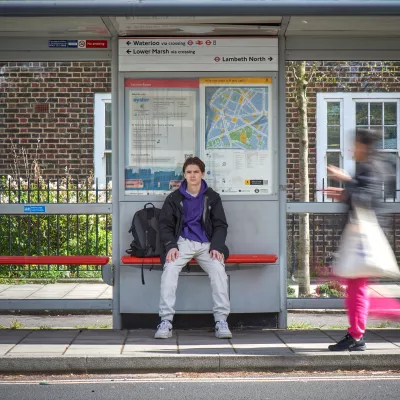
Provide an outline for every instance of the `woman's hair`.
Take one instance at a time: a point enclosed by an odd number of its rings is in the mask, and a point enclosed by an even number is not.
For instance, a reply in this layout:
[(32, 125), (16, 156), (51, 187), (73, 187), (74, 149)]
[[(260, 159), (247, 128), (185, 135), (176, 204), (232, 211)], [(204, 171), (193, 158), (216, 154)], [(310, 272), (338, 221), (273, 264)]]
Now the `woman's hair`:
[(381, 138), (382, 137), (381, 133), (375, 130), (368, 129), (364, 128), (357, 128), (356, 131), (356, 141), (360, 142), (362, 144), (367, 145), (370, 150), (375, 149), (377, 143)]
[(205, 171), (205, 165), (203, 161), (197, 157), (190, 157), (188, 158), (187, 158), (183, 166), (183, 173), (185, 173), (186, 168), (190, 165), (194, 165), (198, 166), (201, 172), (204, 173)]

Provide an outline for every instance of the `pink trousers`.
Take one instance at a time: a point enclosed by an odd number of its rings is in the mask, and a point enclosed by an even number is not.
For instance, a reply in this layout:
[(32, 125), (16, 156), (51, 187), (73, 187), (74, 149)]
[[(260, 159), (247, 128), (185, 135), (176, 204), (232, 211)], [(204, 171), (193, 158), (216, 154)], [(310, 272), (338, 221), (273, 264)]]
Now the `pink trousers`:
[(365, 332), (370, 303), (367, 288), (368, 278), (358, 278), (356, 279), (347, 279), (347, 295), (345, 302), (350, 326), (348, 332), (354, 339), (359, 339), (363, 336)]

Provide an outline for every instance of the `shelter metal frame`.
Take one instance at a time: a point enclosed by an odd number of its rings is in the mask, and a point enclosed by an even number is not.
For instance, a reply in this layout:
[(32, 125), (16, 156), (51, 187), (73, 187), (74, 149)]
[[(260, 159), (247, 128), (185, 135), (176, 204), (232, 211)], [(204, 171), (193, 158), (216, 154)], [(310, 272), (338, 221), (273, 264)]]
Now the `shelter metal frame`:
[[(109, 41), (111, 47), (106, 50), (81, 50), (69, 49), (62, 52), (48, 49), (47, 42), (51, 37), (32, 38), (26, 37), (2, 37), (0, 41), (0, 61), (85, 61), (111, 60), (112, 68), (112, 114), (120, 116), (112, 120), (112, 132), (119, 132), (121, 117), (118, 63), (118, 34), (110, 20), (110, 16), (172, 16), (176, 17), (191, 16), (282, 16), (279, 32), (279, 61), (278, 86), (279, 108), (278, 112), (279, 152), (279, 183), (280, 245), (279, 258), (281, 266), (280, 277), (280, 301), (279, 328), (287, 327), (287, 308), (343, 308), (342, 299), (286, 299), (286, 213), (316, 212), (320, 213), (345, 212), (344, 206), (336, 203), (286, 203), (286, 133), (285, 96), (286, 88), (285, 61), (307, 60), (330, 61), (346, 60), (350, 61), (365, 60), (400, 60), (400, 41), (395, 37), (372, 37), (367, 40), (362, 37), (348, 37), (321, 36), (285, 36), (291, 16), (400, 16), (400, 2), (371, 0), (315, 1), (311, 2), (303, 0), (291, 1), (252, 1), (234, 0), (230, 1), (214, 0), (192, 1), (129, 0), (79, 1), (26, 1), (0, 0), (0, 16), (7, 17), (64, 16), (101, 16), (103, 22), (110, 32), (110, 37), (97, 37)], [(113, 157), (113, 202), (112, 206), (113, 260), (119, 260), (119, 204), (120, 198), (119, 161), (117, 157)], [(113, 301), (106, 300), (102, 303), (91, 304), (86, 300), (81, 300), (78, 306), (90, 309), (103, 308), (113, 308), (113, 326), (118, 329), (122, 326), (119, 311), (119, 283), (114, 288)], [(111, 205), (48, 205), (49, 213), (64, 212), (68, 213), (111, 212)], [(20, 212), (19, 205), (1, 205), (2, 213), (11, 214)], [(34, 309), (48, 309), (49, 300), (35, 300)], [(112, 134), (112, 146), (115, 150), (119, 149), (119, 135)], [(400, 212), (400, 204), (393, 203), (389, 207), (390, 212)], [(115, 282), (119, 282), (120, 270), (117, 264), (114, 273)], [(26, 310), (24, 302), (17, 301), (14, 305)], [(69, 309), (70, 303), (60, 304), (59, 309)], [(7, 309), (7, 305), (0, 304), (0, 309)]]

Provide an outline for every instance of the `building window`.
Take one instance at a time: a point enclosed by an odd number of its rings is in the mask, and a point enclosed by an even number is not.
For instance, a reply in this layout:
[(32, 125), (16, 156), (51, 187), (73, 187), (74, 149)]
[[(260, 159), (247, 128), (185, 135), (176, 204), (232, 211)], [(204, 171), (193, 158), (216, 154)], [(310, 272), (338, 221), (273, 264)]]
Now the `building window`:
[[(327, 165), (331, 164), (342, 168), (354, 175), (355, 163), (353, 159), (353, 150), (355, 130), (357, 127), (374, 129), (382, 133), (382, 138), (378, 145), (379, 151), (386, 153), (387, 157), (392, 159), (397, 171), (399, 166), (399, 123), (400, 97), (399, 93), (317, 93), (317, 197), (318, 201), (326, 200), (320, 190), (327, 186), (340, 186), (338, 182), (330, 181), (327, 176)], [(395, 178), (396, 187), (382, 187), (382, 198), (386, 201), (394, 201), (398, 196), (396, 190), (399, 185), (399, 174)]]
[(100, 185), (107, 185), (111, 180), (112, 156), (112, 139), (111, 132), (112, 128), (111, 125), (112, 121), (111, 106), (111, 93), (99, 93), (95, 95), (94, 107), (95, 119), (94, 133), (95, 131), (94, 146), (94, 175)]

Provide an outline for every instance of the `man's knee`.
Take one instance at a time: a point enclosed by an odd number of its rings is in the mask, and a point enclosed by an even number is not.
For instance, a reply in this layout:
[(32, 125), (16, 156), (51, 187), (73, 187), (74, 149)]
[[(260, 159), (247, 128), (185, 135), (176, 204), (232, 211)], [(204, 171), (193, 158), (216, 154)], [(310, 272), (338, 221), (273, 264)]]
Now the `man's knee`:
[(212, 260), (212, 264), (210, 270), (210, 275), (226, 277), (225, 265), (221, 262), (217, 260)]

